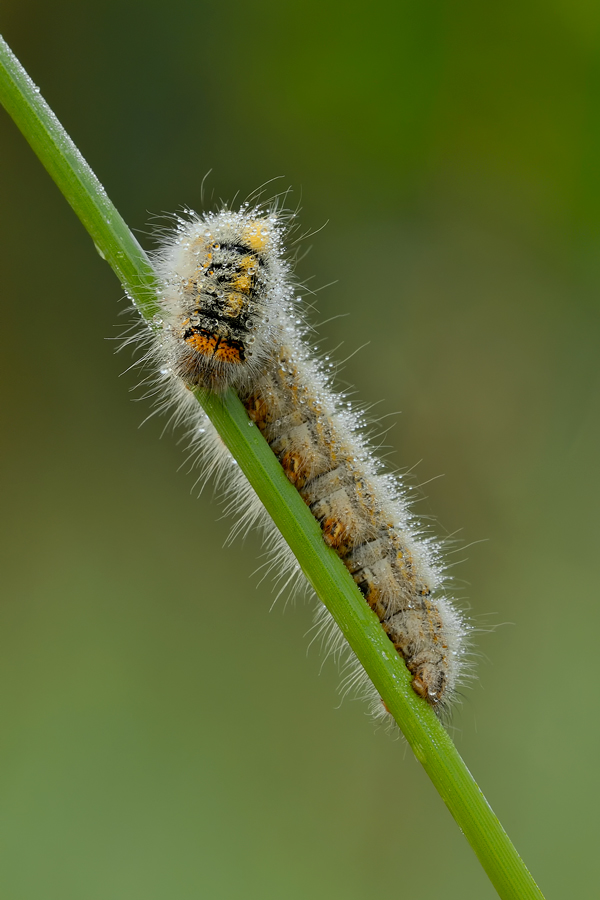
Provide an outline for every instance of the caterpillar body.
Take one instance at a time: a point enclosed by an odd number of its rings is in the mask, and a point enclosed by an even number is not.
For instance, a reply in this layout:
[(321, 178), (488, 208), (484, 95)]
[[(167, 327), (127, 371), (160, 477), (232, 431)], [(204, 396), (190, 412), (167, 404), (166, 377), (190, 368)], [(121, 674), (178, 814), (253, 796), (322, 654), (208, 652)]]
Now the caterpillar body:
[[(230, 386), (237, 391), (249, 415), (279, 459), (289, 481), (295, 486), (321, 527), (324, 541), (338, 554), (412, 675), (412, 689), (438, 711), (446, 710), (464, 671), (468, 627), (461, 613), (440, 592), (443, 568), (438, 543), (421, 535), (421, 527), (409, 509), (399, 477), (383, 471), (363, 433), (362, 417), (331, 386), (330, 364), (312, 354), (283, 244), (287, 228), (285, 216), (276, 210), (245, 205), (237, 212), (224, 207), (219, 212), (179, 217), (174, 231), (165, 237), (153, 260), (159, 281), (160, 314), (154, 324), (150, 353), (158, 364), (162, 406), (175, 405), (175, 417), (185, 420), (207, 471), (216, 471), (245, 525), (260, 517), (262, 507), (188, 388), (204, 387), (219, 392)], [(288, 570), (291, 554), (269, 520), (273, 556)], [(332, 632), (332, 620), (323, 627)]]

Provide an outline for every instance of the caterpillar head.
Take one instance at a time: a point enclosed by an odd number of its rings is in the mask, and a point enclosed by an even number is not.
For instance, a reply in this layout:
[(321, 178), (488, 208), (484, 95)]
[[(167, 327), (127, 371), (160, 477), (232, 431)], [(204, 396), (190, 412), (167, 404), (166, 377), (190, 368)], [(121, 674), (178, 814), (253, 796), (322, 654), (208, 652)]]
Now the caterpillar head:
[(214, 390), (240, 386), (262, 368), (273, 351), (275, 333), (283, 310), (292, 297), (288, 281), (289, 266), (282, 258), (281, 242), (282, 228), (275, 214), (260, 215), (257, 211), (241, 209), (238, 213), (228, 210), (180, 221), (176, 233), (166, 240), (157, 255), (156, 266), (162, 285), (161, 299), (168, 335), (169, 363), (175, 373), (191, 387), (201, 386)]

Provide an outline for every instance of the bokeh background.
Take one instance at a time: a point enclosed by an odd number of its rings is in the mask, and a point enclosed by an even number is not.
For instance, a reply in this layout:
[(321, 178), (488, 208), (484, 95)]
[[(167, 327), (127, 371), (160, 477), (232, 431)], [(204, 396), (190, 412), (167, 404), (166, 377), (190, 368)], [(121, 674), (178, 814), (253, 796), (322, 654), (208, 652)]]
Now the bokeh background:
[[(598, 692), (599, 558), (600, 13), (593, 2), (477, 2), (247, 3), (4, 0), (0, 28), (147, 248), (152, 216), (187, 204), (199, 208), (205, 173), (205, 205), (244, 195), (278, 175), (275, 190), (291, 186), (305, 231), (326, 227), (308, 241), (298, 274), (319, 292), (314, 322), (349, 313), (322, 326), (325, 343), (344, 359), (369, 341), (346, 365), (342, 376), (386, 420), (391, 465), (413, 468), (421, 515), (435, 517), (437, 534), (458, 536), (454, 586), (476, 622), (477, 678), (454, 715), (453, 732), (462, 754), (548, 897), (591, 896), (597, 883), (600, 724)], [(133, 390), (139, 377), (108, 340), (122, 330), (124, 303), (116, 280), (8, 117), (0, 114), (2, 501), (0, 651), (0, 894), (12, 900), (145, 900), (215, 898), (495, 897), (495, 893), (436, 793), (404, 744), (373, 724), (360, 702), (339, 702), (337, 669), (310, 644), (311, 607), (272, 601), (271, 586), (259, 583), (260, 545), (254, 535), (223, 549), (230, 525), (207, 489), (199, 500), (176, 438), (156, 418), (137, 429), (150, 410)], [(224, 631), (236, 651), (221, 662)]]

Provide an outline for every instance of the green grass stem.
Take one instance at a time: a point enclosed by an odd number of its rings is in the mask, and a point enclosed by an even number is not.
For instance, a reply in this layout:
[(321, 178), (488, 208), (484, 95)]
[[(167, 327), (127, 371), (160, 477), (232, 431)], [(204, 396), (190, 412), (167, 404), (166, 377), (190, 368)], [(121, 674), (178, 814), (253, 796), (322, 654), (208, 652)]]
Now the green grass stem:
[[(339, 558), (324, 544), (319, 526), (283, 471), (257, 427), (253, 427), (238, 397), (232, 391), (221, 397), (197, 390), (198, 399), (294, 553), (306, 577), (336, 621), (456, 821), (473, 848), (500, 897), (507, 900), (544, 900), (540, 891), (450, 739), (430, 707), (410, 687), (411, 676)], [(148, 320), (157, 312), (153, 270), (145, 253), (109, 199), (106, 192), (6, 43), (0, 38), (0, 100), (70, 204), (141, 313)]]

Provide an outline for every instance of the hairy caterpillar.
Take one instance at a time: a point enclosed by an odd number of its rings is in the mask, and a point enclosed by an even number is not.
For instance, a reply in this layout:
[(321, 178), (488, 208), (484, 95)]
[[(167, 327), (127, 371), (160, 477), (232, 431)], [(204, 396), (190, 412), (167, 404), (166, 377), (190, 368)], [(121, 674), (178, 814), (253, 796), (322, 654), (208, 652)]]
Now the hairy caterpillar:
[[(278, 457), (285, 472), (321, 526), (324, 541), (339, 555), (410, 671), (413, 689), (438, 711), (446, 709), (463, 671), (467, 625), (448, 599), (434, 593), (441, 586), (442, 569), (438, 544), (421, 536), (419, 524), (409, 511), (398, 477), (383, 472), (362, 432), (362, 419), (342, 396), (332, 391), (327, 363), (312, 356), (292, 282), (291, 267), (284, 256), (285, 218), (279, 211), (245, 205), (237, 212), (227, 208), (200, 216), (190, 211), (163, 240), (154, 260), (160, 287), (161, 314), (154, 323), (149, 354), (158, 364), (162, 408), (175, 404), (175, 417), (184, 421), (208, 471), (215, 471), (246, 527), (260, 517), (262, 508), (189, 390), (198, 386), (217, 391), (235, 387), (248, 413)], [(274, 555), (287, 567), (291, 555), (277, 532), (270, 537)]]

